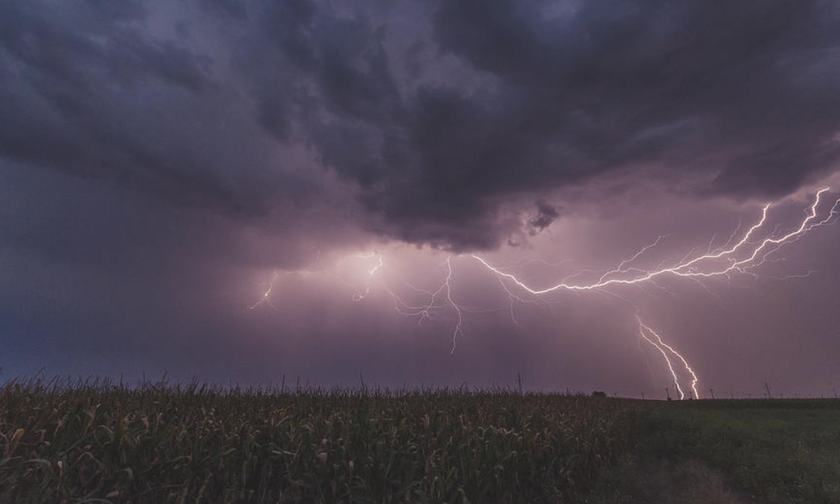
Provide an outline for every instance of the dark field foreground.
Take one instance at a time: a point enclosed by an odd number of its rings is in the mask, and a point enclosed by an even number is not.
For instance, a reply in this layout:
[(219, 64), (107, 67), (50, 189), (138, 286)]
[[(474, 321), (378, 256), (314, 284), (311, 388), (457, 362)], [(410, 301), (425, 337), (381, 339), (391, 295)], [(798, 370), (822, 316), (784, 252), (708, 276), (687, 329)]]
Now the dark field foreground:
[(628, 416), (621, 402), (573, 396), (425, 391), (401, 393), (346, 391), (265, 392), (236, 390), (227, 392), (193, 385), (188, 387), (150, 386), (135, 390), (104, 384), (49, 387), (34, 383), (5, 385), (0, 396), (0, 499), (3, 503), (46, 502), (406, 502), (564, 502), (584, 491), (626, 442)]
[(774, 504), (840, 504), (840, 399), (771, 399), (766, 400), (707, 400), (666, 403), (641, 403), (634, 407), (636, 431), (632, 435), (632, 449), (624, 454), (597, 483), (598, 489), (586, 500), (591, 503), (634, 503), (728, 504), (751, 503)]
[(0, 503), (161, 502), (466, 502), (481, 503), (534, 502), (663, 503), (763, 502), (840, 503), (840, 401), (705, 401), (662, 403), (579, 396), (433, 390), (390, 393), (383, 391), (299, 391), (221, 390), (200, 386), (149, 385), (132, 389), (105, 383), (81, 383), (70, 386), (11, 382), (0, 388)]

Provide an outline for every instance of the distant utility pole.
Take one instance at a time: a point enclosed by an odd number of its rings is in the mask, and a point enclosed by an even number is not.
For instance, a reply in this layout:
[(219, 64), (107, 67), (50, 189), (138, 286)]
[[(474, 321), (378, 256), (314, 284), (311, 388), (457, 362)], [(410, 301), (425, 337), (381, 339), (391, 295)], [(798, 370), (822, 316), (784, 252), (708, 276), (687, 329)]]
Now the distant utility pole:
[(665, 389), (666, 393), (667, 401), (671, 401), (672, 400), (670, 396), (669, 387), (666, 387)]
[(641, 394), (642, 400), (645, 400), (645, 395), (643, 391)]
[(524, 394), (523, 393), (522, 381), (520, 372), (517, 373), (518, 390), (520, 395)]
[(710, 390), (710, 394), (712, 399), (714, 400), (715, 399), (714, 392), (713, 388), (708, 389)]
[(767, 382), (764, 383), (766, 389), (767, 397), (768, 399), (772, 397), (770, 388)]

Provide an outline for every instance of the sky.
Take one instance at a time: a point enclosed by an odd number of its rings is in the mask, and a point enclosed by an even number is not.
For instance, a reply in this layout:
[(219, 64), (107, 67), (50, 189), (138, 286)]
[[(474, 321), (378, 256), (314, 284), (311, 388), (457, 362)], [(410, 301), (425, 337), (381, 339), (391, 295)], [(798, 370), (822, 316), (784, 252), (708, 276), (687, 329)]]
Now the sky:
[(36, 375), (193, 379), (217, 383), (335, 385), (514, 387), (546, 391), (602, 391), (623, 396), (761, 396), (769, 386), (773, 395), (835, 395), (840, 383), (840, 226), (832, 226), (840, 216), (840, 5), (831, 1), (708, 2), (607, 1), (197, 0), (54, 1), (0, 2), (0, 379)]

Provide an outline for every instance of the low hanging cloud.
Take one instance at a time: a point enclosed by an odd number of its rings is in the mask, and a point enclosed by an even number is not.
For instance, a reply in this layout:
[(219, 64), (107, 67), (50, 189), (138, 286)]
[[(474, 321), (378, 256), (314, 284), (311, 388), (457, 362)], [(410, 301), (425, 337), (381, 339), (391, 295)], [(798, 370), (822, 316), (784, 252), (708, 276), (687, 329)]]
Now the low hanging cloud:
[[(523, 229), (505, 210), (570, 186), (597, 185), (614, 174), (655, 174), (697, 197), (725, 195), (737, 199), (788, 194), (836, 169), (838, 152), (840, 67), (840, 8), (831, 1), (772, 1), (754, 5), (700, 1), (568, 2), (465, 1), (436, 3), (367, 1), (347, 5), (307, 0), (233, 2), (218, 0), (186, 2), (138, 1), (115, 4), (90, 0), (67, 8), (40, 1), (4, 3), (0, 9), (0, 160), (116, 182), (161, 201), (200, 208), (269, 229), (277, 215), (316, 219), (294, 232), (320, 227), (332, 201), (341, 197), (342, 220), (363, 234), (457, 250), (494, 248)], [(556, 208), (538, 199), (538, 215), (527, 223), (526, 233), (541, 231), (560, 215)]]
[(537, 214), (528, 219), (527, 223), (529, 227), (528, 234), (534, 236), (549, 227), (560, 215), (560, 208), (554, 205), (552, 205), (543, 200), (537, 200), (536, 202)]

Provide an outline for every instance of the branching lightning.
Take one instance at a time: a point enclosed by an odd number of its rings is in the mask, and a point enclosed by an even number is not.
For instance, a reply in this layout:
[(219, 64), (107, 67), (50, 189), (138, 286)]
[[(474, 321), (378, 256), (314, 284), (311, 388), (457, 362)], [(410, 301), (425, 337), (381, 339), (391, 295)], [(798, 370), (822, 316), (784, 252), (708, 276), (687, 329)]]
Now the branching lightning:
[(271, 301), (271, 296), (274, 286), (275, 280), (276, 282), (278, 276), (277, 272), (273, 272), (271, 280), (268, 282), (268, 286), (258, 301), (248, 307), (251, 311), (252, 310), (263, 304), (266, 304), (275, 310), (279, 311), (273, 304)]
[[(417, 317), (417, 326), (421, 325), (425, 320), (435, 318), (440, 311), (451, 308), (457, 316), (457, 321), (452, 334), (452, 354), (455, 351), (458, 337), (463, 335), (464, 313), (467, 309), (458, 304), (453, 297), (452, 286), (453, 269), (451, 256), (445, 260), (446, 274), (436, 290), (430, 291), (417, 287), (397, 275), (392, 274), (396, 281), (413, 291), (427, 298), (426, 303), (412, 304), (408, 302), (390, 286), (384, 275), (386, 269), (385, 256), (377, 252), (350, 255), (338, 261), (332, 269), (323, 268), (317, 271), (303, 270), (292, 270), (288, 274), (325, 275), (349, 289), (353, 301), (363, 301), (371, 294), (375, 279), (385, 293), (392, 298), (396, 312), (401, 315), (409, 317)], [(367, 278), (363, 286), (355, 285), (337, 272), (338, 268), (351, 260), (372, 260), (376, 261), (366, 270)], [(275, 271), (267, 287), (258, 301), (247, 308), (254, 309), (264, 304), (277, 311), (281, 311), (271, 300), (276, 283), (281, 275)]]
[[(771, 204), (763, 205), (759, 219), (738, 239), (742, 226), (741, 221), (721, 248), (713, 250), (714, 237), (698, 252), (699, 247), (694, 248), (678, 261), (669, 265), (662, 261), (653, 270), (635, 266), (638, 260), (670, 236), (664, 233), (613, 268), (599, 273), (591, 270), (580, 270), (547, 287), (534, 287), (505, 268), (497, 266), (476, 253), (469, 256), (494, 275), (507, 295), (511, 320), (518, 325), (514, 302), (552, 306), (545, 296), (561, 291), (578, 292), (593, 291), (629, 300), (610, 290), (617, 287), (651, 285), (670, 292), (656, 281), (665, 277), (686, 278), (712, 293), (702, 280), (739, 274), (755, 275), (753, 270), (774, 259), (770, 258), (782, 247), (796, 242), (813, 229), (835, 223), (840, 212), (839, 197), (821, 219), (819, 209), (822, 197), (831, 189), (823, 188), (816, 192), (813, 202), (805, 211), (805, 216), (793, 230), (783, 233), (777, 228), (766, 231)], [(347, 256), (336, 263), (334, 268), (315, 271), (291, 271), (286, 273), (321, 274), (332, 278), (349, 289), (354, 301), (367, 299), (376, 285), (393, 300), (396, 312), (404, 316), (416, 318), (418, 326), (428, 319), (439, 318), (447, 311), (454, 312), (456, 321), (452, 334), (452, 353), (456, 348), (458, 338), (463, 335), (466, 312), (477, 312), (458, 303), (453, 296), (453, 256), (446, 257), (445, 275), (435, 290), (427, 290), (411, 284), (388, 267), (385, 256), (380, 251)], [(644, 322), (636, 310), (639, 337), (650, 345), (663, 357), (680, 399), (684, 399), (688, 390), (696, 398), (700, 397), (697, 386), (699, 378), (687, 359), (672, 346), (665, 342), (661, 335)], [(337, 272), (338, 267), (351, 260), (365, 262), (366, 280), (363, 286), (357, 285)], [(264, 304), (280, 311), (271, 301), (280, 274), (275, 272), (259, 300), (248, 308), (254, 309)], [(567, 261), (551, 263), (543, 259), (524, 258), (518, 266), (539, 262), (547, 267), (554, 267)], [(422, 303), (410, 302), (394, 287), (397, 283), (401, 292), (411, 291), (425, 299)], [(571, 281), (586, 275), (598, 275), (589, 283)], [(803, 278), (814, 272), (803, 274), (778, 278)], [(517, 294), (516, 288), (534, 299), (527, 299)], [(680, 374), (691, 378), (687, 385), (681, 381)]]
[[(615, 285), (629, 285), (647, 282), (662, 276), (671, 275), (686, 277), (710, 277), (730, 274), (734, 272), (743, 273), (746, 269), (758, 266), (771, 254), (783, 245), (797, 241), (810, 230), (831, 223), (840, 206), (840, 198), (835, 202), (827, 216), (823, 220), (815, 221), (821, 197), (830, 188), (824, 188), (817, 192), (815, 199), (805, 218), (797, 229), (777, 238), (772, 235), (757, 242), (751, 243), (750, 238), (765, 225), (770, 205), (763, 206), (761, 219), (747, 231), (743, 238), (734, 245), (717, 252), (704, 254), (689, 260), (683, 260), (674, 266), (646, 271), (633, 268), (626, 268), (626, 265), (654, 246), (662, 237), (652, 244), (645, 247), (630, 259), (623, 261), (617, 268), (607, 271), (596, 282), (588, 284), (572, 284), (563, 282), (541, 289), (532, 288), (510, 273), (505, 272), (493, 266), (485, 259), (475, 254), (471, 256), (495, 274), (510, 280), (523, 289), (535, 295), (539, 295), (561, 290), (581, 291), (598, 289)], [(729, 257), (737, 253), (746, 248), (746, 256), (740, 259)], [(636, 273), (637, 276), (626, 278), (614, 276), (622, 273)], [(716, 264), (714, 260), (726, 258), (723, 264)]]
[(447, 258), (446, 265), (447, 263), (447, 275), (444, 284), (446, 291), (446, 296), (450, 305), (453, 306), (457, 313), (457, 323), (453, 332), (452, 341), (452, 348), (451, 353), (454, 353), (456, 348), (457, 336), (462, 333), (463, 317), (462, 309), (455, 303), (452, 297), (452, 291), (450, 283), (452, 275), (452, 271), (451, 258)]
[(664, 342), (660, 335), (642, 321), (637, 312), (636, 319), (639, 325), (639, 336), (652, 345), (657, 351), (661, 353), (666, 363), (674, 382), (676, 388), (681, 399), (685, 399), (685, 393), (680, 384), (680, 380), (678, 374), (675, 370), (671, 356), (676, 357), (682, 364), (687, 372), (691, 375), (692, 379), (690, 385), (693, 393), (693, 397), (700, 398), (697, 388), (698, 378), (694, 371), (683, 356), (671, 346)]

